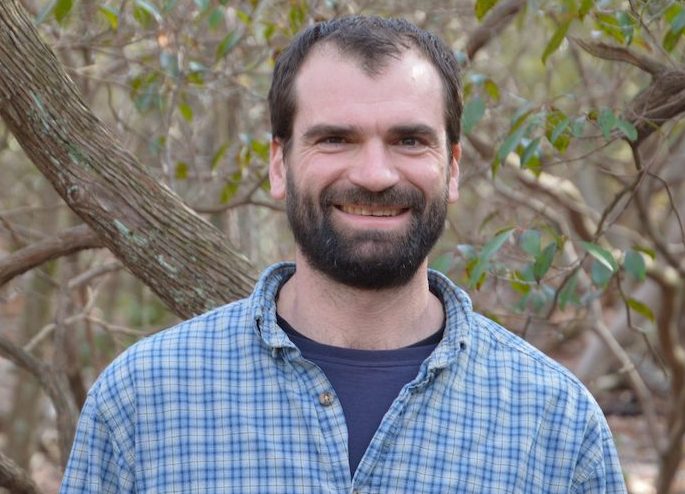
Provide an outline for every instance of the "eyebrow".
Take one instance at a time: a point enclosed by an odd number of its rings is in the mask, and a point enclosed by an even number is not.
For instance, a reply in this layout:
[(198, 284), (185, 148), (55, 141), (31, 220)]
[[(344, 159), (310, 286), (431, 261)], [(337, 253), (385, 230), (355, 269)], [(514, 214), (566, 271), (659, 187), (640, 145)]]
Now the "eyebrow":
[[(343, 137), (350, 137), (364, 133), (361, 129), (355, 126), (350, 126), (330, 124), (316, 124), (306, 130), (303, 135), (304, 141), (314, 141), (322, 137), (333, 135)], [(422, 124), (402, 124), (391, 127), (387, 133), (394, 138), (403, 137), (418, 136), (433, 142), (439, 142), (439, 138), (435, 129), (428, 125)]]
[(436, 143), (440, 141), (437, 132), (433, 127), (423, 124), (408, 124), (406, 125), (399, 125), (391, 127), (389, 131), (389, 134), (394, 137), (415, 137), (413, 136), (421, 137), (431, 142)]
[(314, 141), (322, 137), (334, 135), (344, 137), (349, 137), (360, 133), (362, 131), (358, 128), (353, 126), (347, 126), (328, 124), (318, 124), (308, 128), (304, 133), (302, 138), (306, 141)]

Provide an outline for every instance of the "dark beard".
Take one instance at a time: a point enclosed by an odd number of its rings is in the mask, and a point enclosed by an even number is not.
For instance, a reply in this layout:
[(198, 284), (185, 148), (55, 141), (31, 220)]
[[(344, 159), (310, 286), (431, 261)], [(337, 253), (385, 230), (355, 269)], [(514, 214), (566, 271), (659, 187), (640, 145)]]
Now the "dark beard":
[[(418, 189), (407, 187), (395, 187), (376, 193), (360, 188), (337, 190), (330, 187), (324, 189), (317, 205), (314, 198), (300, 194), (295, 185), (289, 170), (287, 176), (287, 216), (296, 241), (301, 251), (311, 266), (336, 281), (355, 288), (375, 290), (403, 286), (414, 276), (443, 231), (447, 208), (447, 186), (442, 196), (429, 203)], [(399, 206), (410, 211), (411, 221), (406, 231), (399, 233), (369, 230), (353, 233), (341, 232), (333, 226), (330, 215), (336, 203), (382, 206)]]

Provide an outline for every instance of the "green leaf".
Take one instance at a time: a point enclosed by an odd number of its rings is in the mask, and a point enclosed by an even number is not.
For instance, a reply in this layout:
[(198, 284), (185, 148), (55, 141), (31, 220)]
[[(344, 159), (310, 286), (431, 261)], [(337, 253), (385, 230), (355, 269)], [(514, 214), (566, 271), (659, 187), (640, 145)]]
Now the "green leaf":
[(224, 19), (224, 9), (218, 8), (213, 9), (208, 18), (207, 22), (210, 29), (213, 30), (217, 29), (223, 23)]
[(513, 228), (508, 228), (500, 232), (487, 242), (478, 256), (484, 259), (489, 259), (504, 245), (511, 235), (514, 230)]
[(304, 24), (307, 18), (307, 5), (303, 3), (297, 3), (292, 5), (288, 13), (289, 22), (289, 26), (292, 33), (296, 33), (300, 31)]
[(534, 168), (530, 165), (534, 165), (536, 161), (539, 163), (539, 159), (538, 154), (541, 137), (537, 137), (526, 145), (525, 149), (524, 149), (520, 159), (521, 167), (525, 169), (528, 168)]
[(665, 34), (662, 43), (663, 48), (668, 52), (672, 52), (675, 48), (679, 41), (682, 36), (683, 31), (674, 31), (670, 28)]
[(677, 15), (671, 22), (671, 30), (675, 32), (681, 32), (685, 30), (685, 8), (681, 7), (680, 11)]
[(617, 118), (611, 109), (605, 108), (600, 113), (597, 119), (599, 125), (606, 140), (609, 140), (611, 131), (617, 126), (618, 122)]
[(655, 321), (655, 316), (651, 308), (644, 303), (637, 300), (633, 298), (629, 298), (627, 301), (627, 305), (633, 310), (644, 317), (653, 322)]
[(626, 40), (626, 44), (630, 44), (632, 41), (634, 33), (635, 20), (631, 15), (624, 11), (622, 11), (617, 13), (617, 17), (618, 23), (622, 33)]
[(497, 4), (498, 0), (476, 0), (474, 10), (476, 18), (480, 21), (487, 13), (489, 11)]
[(500, 232), (487, 242), (479, 253), (474, 262), (467, 264), (467, 268), (470, 267), (469, 281), (469, 286), (479, 288), (485, 280), (486, 272), (490, 265), (490, 260), (504, 244), (508, 240), (514, 229), (510, 227)]
[(467, 101), (463, 108), (462, 119), (462, 130), (464, 134), (469, 134), (475, 126), (482, 118), (484, 116), (486, 107), (484, 102), (479, 96), (475, 96)]
[(576, 293), (576, 290), (578, 279), (577, 271), (565, 284), (562, 289), (559, 295), (559, 306), (560, 310), (564, 310), (566, 306), (570, 303), (576, 304), (580, 302)]
[(560, 46), (566, 35), (570, 26), (571, 20), (569, 19), (558, 26), (544, 50), (542, 57), (542, 63), (545, 64), (547, 60)]
[(523, 125), (519, 127), (508, 136), (500, 147), (497, 153), (497, 160), (503, 162), (506, 158), (518, 145), (527, 130), (527, 126)]
[(219, 148), (214, 154), (211, 161), (211, 170), (214, 171), (217, 167), (225, 155), (229, 147), (227, 143), (225, 143), (219, 147)]
[(235, 195), (239, 187), (239, 182), (234, 182), (232, 181), (225, 184), (221, 191), (220, 200), (221, 203), (224, 204), (228, 203)]
[(179, 103), (178, 108), (181, 115), (186, 121), (191, 122), (193, 119), (193, 110), (191, 105), (184, 101), (183, 101)]
[(68, 15), (72, 9), (73, 5), (73, 0), (57, 0), (53, 12), (54, 16), (58, 23), (62, 24), (65, 19)]
[(117, 31), (119, 23), (119, 17), (118, 12), (110, 7), (106, 6), (99, 6), (98, 12), (106, 19), (110, 26), (113, 31)]
[(499, 86), (491, 79), (486, 79), (483, 84), (483, 87), (486, 93), (494, 102), (498, 102), (501, 96)]
[(603, 32), (620, 44), (625, 44), (625, 39), (624, 34), (619, 21), (615, 16), (607, 13), (599, 12), (595, 13), (596, 26)]
[(533, 267), (533, 271), (536, 281), (540, 281), (544, 276), (550, 268), (557, 250), (557, 244), (554, 242), (550, 242), (541, 253), (535, 260)]
[(179, 162), (176, 164), (175, 171), (175, 178), (179, 180), (186, 180), (188, 177), (188, 167), (187, 163), (183, 162)]
[(166, 14), (172, 11), (175, 7), (178, 1), (179, 0), (163, 0), (163, 5), (162, 12)]
[(530, 292), (531, 288), (531, 284), (527, 280), (524, 274), (518, 271), (514, 271), (510, 283), (511, 288), (516, 292), (524, 295)]
[(209, 8), (210, 2), (209, 0), (194, 0), (194, 2), (198, 9), (203, 12)]
[(241, 38), (240, 34), (236, 29), (226, 36), (222, 40), (217, 47), (215, 57), (216, 60), (222, 59), (237, 45)]
[(578, 10), (578, 16), (581, 22), (584, 18), (590, 11), (594, 5), (595, 1), (593, 0), (581, 0), (581, 3)]
[(250, 27), (252, 23), (252, 19), (249, 14), (245, 12), (242, 10), (238, 9), (237, 12), (237, 16), (240, 21), (245, 25), (249, 27)]
[(594, 284), (599, 287), (605, 287), (609, 282), (613, 276), (613, 272), (604, 264), (598, 260), (594, 258), (591, 268), (591, 278)]
[(636, 127), (630, 122), (624, 119), (618, 118), (616, 123), (616, 127), (624, 134), (627, 139), (633, 142), (637, 140), (638, 134)]
[(135, 0), (135, 5), (153, 17), (157, 22), (157, 23), (161, 24), (163, 20), (161, 13), (159, 11), (152, 3), (147, 0)]
[(571, 132), (574, 137), (578, 138), (582, 137), (584, 130), (586, 122), (585, 117), (578, 117), (573, 120), (571, 127)]
[(593, 243), (583, 241), (581, 243), (591, 256), (604, 266), (613, 274), (618, 270), (618, 265), (612, 253), (605, 249)]
[(632, 248), (636, 251), (644, 254), (653, 260), (656, 259), (656, 252), (655, 250), (651, 248), (638, 245), (636, 245)]
[(519, 239), (519, 244), (522, 250), (528, 254), (534, 257), (539, 256), (541, 249), (541, 232), (537, 230), (533, 229), (526, 229), (521, 235)]
[(262, 141), (257, 139), (253, 139), (250, 143), (252, 150), (259, 158), (266, 162), (269, 158), (270, 150), (270, 143), (267, 141)]
[(623, 264), (624, 269), (637, 281), (644, 281), (646, 277), (646, 265), (643, 256), (638, 252), (631, 249), (626, 252)]
[(548, 140), (559, 152), (564, 153), (570, 144), (570, 138), (567, 132), (568, 127), (570, 126), (571, 122), (564, 112), (557, 110), (553, 110), (548, 113), (545, 121), (546, 133), (545, 133)]
[(178, 77), (179, 73), (178, 59), (175, 53), (165, 49), (160, 52), (160, 66), (166, 73), (172, 77)]

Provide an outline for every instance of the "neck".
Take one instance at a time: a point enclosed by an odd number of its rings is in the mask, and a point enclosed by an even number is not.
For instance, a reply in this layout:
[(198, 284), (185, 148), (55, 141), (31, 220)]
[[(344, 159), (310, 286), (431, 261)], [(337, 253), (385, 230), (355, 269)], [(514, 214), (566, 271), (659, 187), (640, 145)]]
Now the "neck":
[(401, 348), (410, 345), (431, 335), (441, 327), (444, 315), (441, 302), (429, 290), (426, 260), (408, 283), (400, 287), (378, 290), (357, 289), (337, 282), (313, 268), (298, 255), (296, 259), (297, 271), (281, 289), (277, 304), (279, 314), (302, 334), (318, 342), (339, 347), (376, 350)]

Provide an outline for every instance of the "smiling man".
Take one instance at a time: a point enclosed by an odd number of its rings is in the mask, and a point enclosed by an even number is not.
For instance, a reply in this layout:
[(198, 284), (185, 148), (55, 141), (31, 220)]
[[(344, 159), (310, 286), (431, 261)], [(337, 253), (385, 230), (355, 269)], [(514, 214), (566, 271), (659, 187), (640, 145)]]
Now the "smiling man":
[(584, 387), (567, 371), (495, 323), (472, 311), (468, 296), (442, 275), (427, 269), (427, 255), (443, 230), (447, 206), (458, 199), (460, 95), (458, 65), (452, 53), (438, 38), (405, 21), (351, 16), (314, 25), (299, 35), (277, 61), (269, 97), (273, 135), (270, 170), (272, 196), (284, 200), (297, 246), (295, 263), (281, 263), (266, 269), (250, 297), (211, 312), (135, 344), (107, 369), (89, 392), (61, 492), (218, 493), (624, 493), (625, 489), (613, 442), (602, 412)]

